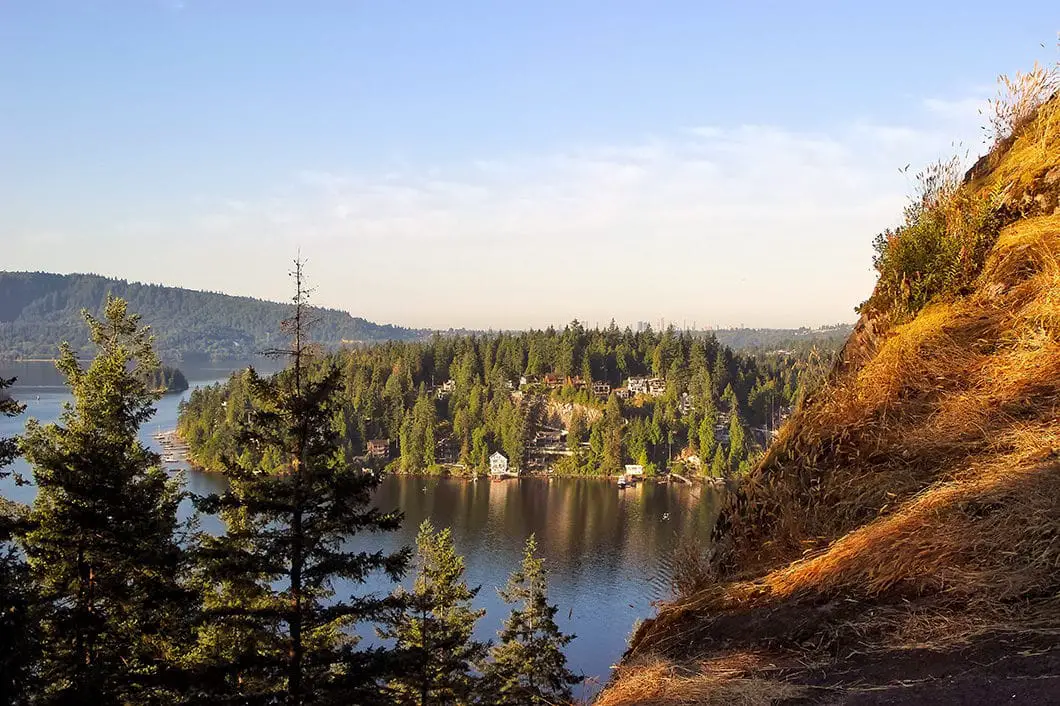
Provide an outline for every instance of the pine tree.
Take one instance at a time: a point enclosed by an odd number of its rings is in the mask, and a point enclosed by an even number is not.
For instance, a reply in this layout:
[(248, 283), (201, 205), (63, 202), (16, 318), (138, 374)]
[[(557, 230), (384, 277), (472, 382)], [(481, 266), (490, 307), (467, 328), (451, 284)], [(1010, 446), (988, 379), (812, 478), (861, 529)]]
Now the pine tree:
[(390, 553), (349, 550), (347, 541), (358, 532), (396, 530), (401, 517), (381, 512), (369, 504), (379, 478), (348, 462), (330, 422), (342, 373), (333, 360), (318, 358), (307, 337), (314, 320), (303, 278), (303, 263), (296, 261), (293, 315), (282, 324), (290, 339), (290, 347), (271, 354), (288, 358), (288, 368), (266, 379), (248, 370), (247, 383), (253, 402), (238, 441), (276, 459), (274, 473), (225, 461), (230, 487), (226, 494), (198, 499), (201, 510), (237, 513), (240, 520), (222, 536), (200, 536), (198, 552), (202, 581), (211, 587), (201, 639), (227, 641), (226, 650), (199, 649), (210, 657), (199, 665), (209, 691), (198, 696), (212, 702), (309, 704), (368, 703), (377, 698), (391, 659), (384, 649), (358, 650), (349, 629), (358, 622), (381, 619), (391, 607), (390, 600), (369, 595), (337, 596), (334, 582), (363, 583), (370, 572), (381, 571), (397, 581), (407, 562), (407, 552)]
[(581, 679), (568, 669), (563, 649), (575, 637), (561, 632), (555, 621), (557, 607), (547, 602), (547, 576), (541, 559), (536, 556), (536, 539), (532, 534), (527, 540), (521, 567), (511, 575), (505, 588), (499, 591), (505, 603), (515, 605), (499, 635), (502, 642), (491, 650), (492, 660), (484, 667), (482, 700), (486, 703), (510, 706), (540, 706), (571, 702), (573, 686)]
[(22, 544), (43, 602), (40, 623), (45, 649), (38, 675), (46, 686), (41, 703), (85, 703), (97, 706), (124, 703), (172, 702), (164, 687), (166, 660), (187, 614), (176, 579), (181, 566), (181, 552), (174, 538), (180, 492), (176, 481), (168, 479), (156, 456), (138, 441), (138, 429), (152, 417), (157, 394), (145, 381), (158, 364), (148, 331), (120, 298), (108, 297), (103, 321), (83, 312), (98, 354), (87, 368), (82, 367), (69, 344), (62, 344), (56, 367), (63, 373), (74, 399), (56, 423), (43, 426), (30, 419), (22, 445), (38, 489)]
[(415, 560), (416, 578), (411, 592), (399, 591), (398, 596), (404, 607), (392, 624), (380, 630), (380, 636), (394, 640), (403, 660), (400, 676), (390, 682), (390, 695), (394, 703), (421, 706), (429, 704), (460, 704), (469, 702), (476, 686), (471, 669), (487, 655), (487, 645), (472, 639), (475, 624), (486, 612), (470, 607), (480, 588), (470, 589), (464, 580), (464, 560), (455, 551), (450, 530), (436, 531), (428, 519), (419, 528)]
[[(33, 671), (39, 652), (37, 628), (34, 614), (37, 598), (25, 561), (11, 543), (15, 534), (22, 526), (17, 508), (0, 509), (0, 703), (15, 705), (29, 703)], [(4, 391), (14, 383), (14, 379), (0, 378), (0, 416), (15, 417), (25, 408)], [(0, 438), (0, 480), (10, 476), (2, 469), (13, 460), (18, 452), (16, 438)], [(7, 501), (0, 497), (0, 507)]]

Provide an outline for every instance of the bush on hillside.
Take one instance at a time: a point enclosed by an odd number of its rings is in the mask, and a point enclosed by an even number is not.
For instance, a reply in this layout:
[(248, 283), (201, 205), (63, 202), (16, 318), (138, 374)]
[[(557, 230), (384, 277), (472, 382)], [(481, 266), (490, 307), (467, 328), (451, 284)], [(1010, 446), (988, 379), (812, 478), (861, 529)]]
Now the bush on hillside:
[(904, 213), (904, 223), (896, 229), (889, 229), (875, 237), (873, 265), (880, 274), (876, 289), (867, 304), (903, 316), (914, 314), (937, 296), (955, 293), (968, 286), (981, 269), (990, 246), (995, 242), (1000, 225), (997, 213), (999, 194), (978, 195), (961, 186), (961, 159), (955, 157), (930, 166), (916, 176), (917, 194)]

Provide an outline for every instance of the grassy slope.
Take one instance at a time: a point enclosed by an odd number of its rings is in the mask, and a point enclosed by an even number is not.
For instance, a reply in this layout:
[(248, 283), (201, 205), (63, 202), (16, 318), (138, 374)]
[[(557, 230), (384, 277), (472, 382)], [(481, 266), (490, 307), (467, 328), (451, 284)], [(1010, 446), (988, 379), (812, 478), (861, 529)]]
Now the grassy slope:
[(713, 564), (715, 573), (701, 588), (675, 600), (636, 632), (620, 673), (598, 701), (601, 705), (724, 703), (887, 703), (1042, 699), (1060, 689), (1060, 562), (1060, 191), (1060, 99), (1054, 97), (1021, 132), (975, 166), (963, 188), (976, 191), (1003, 190), (1006, 223), (980, 275), (958, 296), (930, 304), (910, 321), (896, 325), (870, 310), (860, 320), (829, 383), (793, 417), (780, 439), (723, 513)]

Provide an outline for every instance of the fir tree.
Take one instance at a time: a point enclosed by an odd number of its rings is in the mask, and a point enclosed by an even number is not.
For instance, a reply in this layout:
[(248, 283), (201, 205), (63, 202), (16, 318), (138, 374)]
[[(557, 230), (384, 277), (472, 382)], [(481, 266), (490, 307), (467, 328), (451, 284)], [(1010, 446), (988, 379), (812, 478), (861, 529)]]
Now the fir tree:
[(511, 575), (505, 588), (499, 591), (504, 601), (515, 606), (499, 634), (501, 642), (490, 651), (492, 659), (484, 668), (482, 701), (492, 704), (540, 706), (571, 702), (573, 686), (581, 679), (568, 669), (563, 649), (575, 637), (561, 632), (555, 620), (557, 607), (547, 602), (547, 576), (541, 559), (536, 556), (536, 539), (532, 534), (527, 540), (521, 567)]
[(103, 321), (84, 313), (98, 355), (83, 369), (70, 345), (63, 344), (56, 367), (63, 373), (75, 401), (63, 411), (59, 423), (43, 426), (30, 419), (22, 445), (38, 489), (22, 544), (43, 602), (39, 624), (46, 649), (38, 673), (46, 686), (41, 703), (106, 704), (172, 702), (164, 687), (166, 657), (183, 627), (181, 620), (186, 614), (177, 580), (182, 555), (175, 540), (176, 512), (181, 495), (176, 481), (168, 479), (156, 456), (138, 441), (138, 429), (152, 417), (157, 394), (144, 382), (158, 366), (148, 332), (121, 299), (108, 297)]
[(718, 421), (718, 411), (712, 399), (708, 397), (704, 401), (704, 413), (698, 429), (699, 452), (704, 464), (707, 464), (707, 459), (713, 456), (715, 449), (718, 445), (717, 441), (715, 428)]
[(712, 477), (721, 478), (728, 475), (728, 464), (726, 455), (721, 444), (716, 444), (715, 453), (710, 468), (710, 474)]
[(748, 429), (737, 409), (734, 409), (730, 416), (729, 435), (729, 453), (728, 464), (730, 469), (735, 469), (739, 467), (740, 463), (746, 459), (749, 449)]
[(390, 553), (349, 550), (348, 540), (358, 532), (396, 530), (401, 518), (395, 513), (383, 513), (369, 504), (379, 477), (348, 463), (330, 423), (342, 371), (331, 361), (316, 358), (308, 337), (314, 316), (303, 280), (302, 261), (294, 267), (295, 291), (292, 316), (282, 324), (291, 347), (270, 353), (288, 358), (288, 368), (266, 379), (249, 370), (246, 381), (253, 400), (239, 443), (276, 458), (274, 473), (228, 461), (225, 469), (232, 486), (224, 495), (199, 499), (202, 510), (238, 512), (240, 521), (221, 537), (200, 536), (199, 554), (203, 581), (214, 586), (203, 627), (205, 639), (228, 639), (230, 651), (242, 659), (226, 659), (223, 649), (199, 668), (211, 677), (204, 682), (222, 693), (199, 695), (214, 702), (226, 697), (238, 703), (284, 703), (290, 706), (307, 704), (366, 703), (378, 698), (391, 658), (383, 649), (358, 650), (349, 629), (358, 622), (380, 620), (391, 607), (390, 600), (369, 595), (337, 596), (336, 579), (359, 585), (373, 572), (382, 571), (397, 581), (407, 562), (407, 552)]
[(403, 660), (400, 676), (390, 682), (390, 695), (395, 703), (422, 706), (429, 704), (460, 704), (469, 702), (475, 690), (472, 668), (486, 656), (488, 646), (472, 639), (475, 624), (486, 612), (473, 609), (470, 605), (480, 588), (470, 589), (464, 580), (464, 560), (455, 551), (450, 530), (436, 531), (428, 519), (419, 528), (415, 560), (416, 578), (411, 592), (398, 591), (398, 597), (405, 606), (393, 623), (380, 631), (381, 636), (394, 640)]

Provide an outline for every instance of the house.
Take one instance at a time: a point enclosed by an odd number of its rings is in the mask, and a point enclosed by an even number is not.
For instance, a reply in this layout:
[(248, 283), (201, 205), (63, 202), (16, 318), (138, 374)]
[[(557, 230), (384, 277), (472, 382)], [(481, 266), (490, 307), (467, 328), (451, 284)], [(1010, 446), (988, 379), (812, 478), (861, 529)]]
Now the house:
[(440, 386), (440, 390), (447, 394), (452, 393), (455, 389), (456, 385), (455, 380), (450, 378)]
[(685, 415), (689, 414), (693, 411), (694, 407), (691, 395), (687, 392), (682, 394), (679, 404), (679, 411)]
[(647, 393), (647, 387), (648, 377), (632, 377), (627, 380), (626, 385), (631, 395)]
[(389, 457), (390, 449), (390, 444), (388, 439), (374, 439), (368, 441), (367, 448), (368, 455), (373, 458), (385, 459)]
[(520, 386), (523, 386), (540, 383), (540, 378), (536, 375), (532, 375), (528, 374), (520, 377), (519, 382)]
[(546, 386), (550, 388), (554, 388), (562, 386), (564, 382), (564, 378), (556, 374), (548, 373), (543, 376), (543, 381)]
[(666, 390), (666, 383), (665, 379), (657, 377), (632, 377), (627, 380), (627, 388), (634, 394), (646, 394), (656, 396), (664, 394)]
[(495, 452), (489, 457), (490, 467), (490, 474), (494, 476), (502, 476), (508, 474), (508, 458), (499, 452)]
[(592, 391), (594, 395), (607, 398), (611, 391), (611, 387), (609, 383), (604, 381), (594, 381), (592, 384)]
[(643, 466), (638, 464), (625, 464), (625, 474), (628, 476), (643, 476), (644, 472)]
[(562, 444), (564, 432), (560, 430), (543, 429), (536, 432), (535, 439), (535, 443), (543, 445), (553, 445)]
[(635, 395), (629, 388), (625, 387), (613, 389), (613, 393), (620, 399), (627, 400), (631, 399)]
[(569, 375), (566, 379), (566, 384), (577, 389), (581, 389), (585, 387), (585, 383), (580, 376), (576, 376), (570, 377)]

